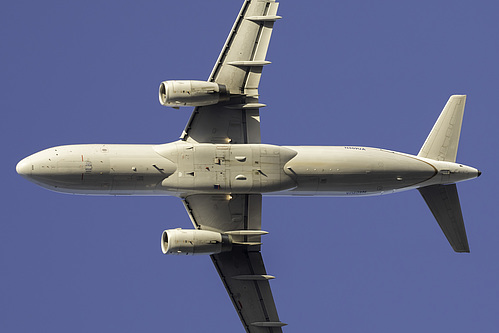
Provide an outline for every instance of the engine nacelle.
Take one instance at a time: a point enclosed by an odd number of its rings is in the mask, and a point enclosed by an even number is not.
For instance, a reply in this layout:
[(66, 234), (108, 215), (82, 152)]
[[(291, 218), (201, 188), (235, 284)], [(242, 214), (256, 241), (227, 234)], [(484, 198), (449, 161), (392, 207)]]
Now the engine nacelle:
[(162, 105), (174, 107), (176, 108), (182, 106), (203, 106), (216, 104), (220, 102), (229, 100), (230, 94), (225, 85), (212, 82), (196, 81), (190, 80), (192, 81), (165, 81), (160, 84), (159, 91), (159, 100)]
[(190, 229), (187, 230), (178, 228), (179, 229), (173, 229), (165, 230), (162, 235), (161, 244), (162, 251), (164, 254), (185, 255), (210, 254), (218, 253), (232, 250), (232, 243), (228, 235), (210, 231)]

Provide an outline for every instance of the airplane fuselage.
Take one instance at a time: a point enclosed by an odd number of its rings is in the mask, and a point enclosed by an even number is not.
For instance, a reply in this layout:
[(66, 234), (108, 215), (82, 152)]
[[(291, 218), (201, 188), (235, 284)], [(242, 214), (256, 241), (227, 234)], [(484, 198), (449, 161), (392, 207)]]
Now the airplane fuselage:
[(59, 192), (98, 195), (168, 195), (184, 197), (190, 194), (209, 193), (229, 194), (234, 193), (262, 193), (266, 195), (297, 196), (309, 195), (322, 196), (359, 196), (384, 194), (436, 184), (452, 183), (477, 177), (479, 170), (456, 163), (438, 161), (383, 149), (351, 146), (281, 146), (262, 144), (201, 144), (178, 141), (160, 145), (121, 145), (111, 144), (71, 145), (50, 148), (34, 154), (22, 160), (17, 167), (18, 173), (41, 186)]

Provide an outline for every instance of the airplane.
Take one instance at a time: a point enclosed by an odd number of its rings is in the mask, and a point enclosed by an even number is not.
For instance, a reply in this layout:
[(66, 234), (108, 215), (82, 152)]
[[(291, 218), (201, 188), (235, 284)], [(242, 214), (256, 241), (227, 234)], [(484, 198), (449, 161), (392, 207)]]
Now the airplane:
[(42, 187), (58, 192), (89, 195), (150, 195), (175, 196), (181, 198), (194, 229), (167, 229), (161, 235), (162, 253), (174, 255), (209, 255), (223, 283), (246, 332), (282, 332), (283, 323), (279, 318), (269, 282), (274, 277), (267, 273), (261, 253), (262, 236), (266, 234), (261, 225), (262, 196), (306, 196), (359, 197), (388, 194), (414, 189), (420, 192), (455, 252), (470, 252), (459, 200), (456, 183), (481, 176), (479, 169), (456, 163), (456, 159), (466, 96), (454, 95), (449, 98), (417, 156), (385, 149), (356, 146), (280, 146), (261, 143), (259, 110), (267, 105), (260, 102), (258, 89), (263, 67), (270, 64), (266, 56), (274, 23), (282, 18), (277, 15), (278, 3), (272, 0), (245, 0), (211, 73), (207, 81), (179, 80), (163, 81), (159, 88), (159, 100), (162, 105), (175, 108), (195, 107), (178, 141), (157, 145), (126, 145), (112, 144), (68, 145), (49, 148), (26, 157), (17, 164), (16, 170), (19, 175)]

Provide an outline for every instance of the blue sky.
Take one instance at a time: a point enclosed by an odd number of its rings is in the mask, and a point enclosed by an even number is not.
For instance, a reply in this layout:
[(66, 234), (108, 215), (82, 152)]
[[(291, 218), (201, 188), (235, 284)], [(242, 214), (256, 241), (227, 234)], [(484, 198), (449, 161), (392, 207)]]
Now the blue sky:
[[(450, 94), (468, 94), (458, 160), (484, 171), (481, 178), (458, 185), (471, 250), (471, 254), (454, 254), (417, 191), (379, 197), (361, 198), (264, 198), (262, 225), (270, 234), (264, 238), (263, 253), (268, 273), (278, 277), (271, 284), (281, 320), (289, 324), (285, 332), (321, 331), (340, 332), (496, 332), (499, 326), (499, 281), (497, 175), (499, 45), (496, 1), (282, 1), (267, 58), (273, 63), (265, 68), (260, 87), (261, 101), (269, 106), (261, 111), (262, 142), (285, 145), (365, 145), (416, 154)], [(192, 110), (161, 107), (156, 96), (160, 81), (171, 79), (207, 79), (242, 2), (234, 0), (202, 1), (7, 1), (0, 12), (1, 62), (0, 134), (3, 143), (0, 229), (0, 330), (4, 332), (61, 332), (242, 331), (242, 326), (209, 257), (167, 257), (160, 252), (160, 233), (167, 228), (191, 226), (180, 200), (172, 197), (95, 197), (64, 195), (43, 190), (15, 174), (15, 164), (34, 152), (56, 145), (82, 143), (162, 143), (177, 140)]]

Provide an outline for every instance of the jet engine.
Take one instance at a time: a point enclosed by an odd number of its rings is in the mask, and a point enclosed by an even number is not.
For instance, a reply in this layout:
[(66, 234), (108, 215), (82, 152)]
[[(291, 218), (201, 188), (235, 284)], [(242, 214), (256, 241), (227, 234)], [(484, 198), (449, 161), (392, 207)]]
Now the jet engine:
[(162, 235), (161, 244), (162, 252), (165, 254), (183, 255), (212, 254), (232, 250), (232, 242), (228, 235), (210, 231), (192, 229), (188, 230), (177, 228), (179, 229), (173, 229), (165, 230)]
[(220, 102), (229, 100), (230, 94), (225, 85), (212, 82), (196, 81), (191, 80), (189, 81), (165, 81), (160, 84), (159, 91), (159, 100), (162, 105), (177, 108), (181, 106), (203, 106), (216, 104)]

